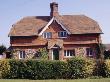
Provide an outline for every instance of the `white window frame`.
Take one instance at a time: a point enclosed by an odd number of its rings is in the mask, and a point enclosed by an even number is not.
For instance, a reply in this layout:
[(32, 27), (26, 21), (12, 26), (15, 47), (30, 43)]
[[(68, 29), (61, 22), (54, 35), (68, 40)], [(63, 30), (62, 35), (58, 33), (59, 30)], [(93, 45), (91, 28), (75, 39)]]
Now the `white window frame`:
[[(75, 56), (75, 52), (75, 50), (68, 50), (64, 50), (64, 57), (72, 57)], [(70, 51), (73, 51), (74, 53), (74, 54), (71, 55), (73, 56), (70, 55)], [(66, 51), (66, 55), (65, 56), (65, 51)], [(68, 51), (69, 51), (69, 55), (68, 56)]]
[(27, 55), (23, 53), (26, 51), (19, 51), (19, 59), (25, 59), (25, 55)]
[[(43, 34), (43, 38), (47, 38), (48, 39), (52, 38), (52, 32), (44, 32)], [(49, 33), (49, 38), (48, 36)], [(50, 34), (51, 34), (51, 35), (50, 36)]]
[[(90, 57), (93, 57), (93, 49), (92, 48), (86, 48), (86, 55)], [(87, 53), (87, 49), (89, 49), (89, 54)], [(92, 52), (91, 51), (92, 50)], [(92, 54), (91, 54), (92, 53)]]
[[(58, 33), (58, 37), (61, 38), (66, 38), (67, 36), (67, 32), (65, 31), (59, 31)], [(61, 36), (61, 33), (63, 33), (63, 36)], [(66, 32), (66, 36), (64, 36), (65, 34)], [(60, 36), (59, 37), (59, 35), (60, 35)]]

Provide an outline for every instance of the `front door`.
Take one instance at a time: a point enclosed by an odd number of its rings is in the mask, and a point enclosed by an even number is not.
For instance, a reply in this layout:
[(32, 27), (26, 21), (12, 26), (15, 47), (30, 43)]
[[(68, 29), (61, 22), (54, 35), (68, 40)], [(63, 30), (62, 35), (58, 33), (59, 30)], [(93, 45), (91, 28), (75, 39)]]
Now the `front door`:
[(59, 50), (57, 49), (53, 49), (53, 55), (52, 53), (53, 57), (53, 60), (59, 60)]

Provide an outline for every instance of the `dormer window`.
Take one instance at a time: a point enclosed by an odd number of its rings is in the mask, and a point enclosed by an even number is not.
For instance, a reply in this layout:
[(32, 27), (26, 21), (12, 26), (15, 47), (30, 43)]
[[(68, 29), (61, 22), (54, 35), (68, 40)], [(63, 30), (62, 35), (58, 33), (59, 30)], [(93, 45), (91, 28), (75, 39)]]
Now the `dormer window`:
[(62, 38), (66, 38), (67, 36), (67, 32), (65, 31), (62, 31), (58, 32), (58, 37)]
[(50, 32), (44, 32), (43, 34), (43, 38), (49, 38), (47, 39), (52, 38), (52, 33)]

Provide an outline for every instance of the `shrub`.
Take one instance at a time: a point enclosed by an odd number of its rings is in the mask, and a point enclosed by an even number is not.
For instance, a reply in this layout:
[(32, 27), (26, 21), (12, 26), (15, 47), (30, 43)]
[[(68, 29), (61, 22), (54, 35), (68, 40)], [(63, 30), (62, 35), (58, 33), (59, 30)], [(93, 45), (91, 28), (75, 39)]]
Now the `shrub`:
[(46, 48), (39, 48), (37, 52), (41, 60), (48, 60), (48, 53)]
[(67, 63), (62, 61), (50, 61), (46, 60), (48, 61), (44, 60), (46, 61), (42, 60), (10, 60), (9, 63), (10, 67), (10, 71), (7, 78), (11, 78), (12, 79), (16, 78), (21, 79), (56, 79), (65, 78), (66, 76), (67, 67)]
[(68, 60), (69, 71), (68, 75), (69, 73), (69, 78), (73, 79), (84, 78), (88, 77), (93, 73), (94, 65), (94, 61), (93, 60), (85, 59), (87, 58), (77, 57), (72, 58), (74, 59)]
[(110, 59), (110, 50), (106, 51), (105, 49), (104, 54), (104, 59)]
[(30, 60), (32, 61), (28, 61), (27, 64), (30, 70), (27, 71), (28, 74), (32, 76), (31, 77), (30, 79), (55, 79), (60, 78), (58, 79), (65, 77), (65, 72), (67, 64), (67, 63), (60, 61), (47, 61), (41, 60), (43, 61)]
[(73, 79), (82, 78), (86, 78), (92, 75), (92, 74), (94, 67), (94, 60), (90, 59), (75, 57), (67, 61), (55, 61), (51, 60), (53, 61), (45, 60), (13, 60), (15, 59), (6, 60), (2, 62), (0, 60), (0, 66), (1, 78), (18, 79)]
[(106, 59), (108, 60), (105, 60), (105, 64), (106, 70), (105, 68), (106, 76), (106, 77), (110, 77), (110, 59)]
[(94, 76), (105, 77), (106, 77), (106, 72), (105, 71), (106, 69), (105, 64), (103, 59), (97, 59), (96, 62), (93, 74)]
[[(26, 79), (27, 75), (27, 71), (29, 67), (27, 66), (26, 61), (27, 60), (15, 60), (13, 59), (9, 61), (10, 68), (10, 72), (8, 76), (8, 78), (15, 79), (15, 78), (20, 79)], [(28, 76), (29, 76), (29, 75), (28, 74)]]
[(8, 75), (10, 70), (10, 66), (8, 60), (0, 60), (0, 78), (7, 78), (7, 74)]

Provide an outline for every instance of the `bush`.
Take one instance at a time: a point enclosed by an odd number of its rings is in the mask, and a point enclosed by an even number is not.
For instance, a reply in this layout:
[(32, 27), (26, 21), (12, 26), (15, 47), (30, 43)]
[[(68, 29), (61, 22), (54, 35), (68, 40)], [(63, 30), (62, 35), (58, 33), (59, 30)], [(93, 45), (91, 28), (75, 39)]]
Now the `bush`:
[(46, 48), (39, 48), (37, 52), (40, 58), (40, 60), (48, 60), (48, 53)]
[(88, 59), (79, 57), (74, 57), (73, 59), (69, 60), (68, 59), (69, 73), (69, 78), (72, 79), (85, 78), (91, 76), (93, 72), (94, 66), (94, 61), (92, 59)]
[(8, 60), (0, 60), (0, 78), (7, 78), (7, 74), (8, 75), (10, 70), (10, 66)]
[(105, 60), (105, 64), (106, 70), (105, 68), (106, 76), (106, 77), (110, 77), (110, 59), (106, 59), (108, 60)]
[(102, 59), (97, 59), (96, 61), (96, 65), (95, 66), (93, 75), (96, 76), (102, 77), (106, 77), (106, 71), (105, 73), (106, 68), (105, 65), (105, 61)]
[(110, 50), (106, 51), (105, 49), (104, 54), (104, 59), (110, 59)]
[(16, 60), (12, 59), (8, 60), (1, 60), (0, 63), (0, 70), (1, 78), (16, 79), (73, 79), (84, 78), (91, 77), (94, 69), (95, 63), (93, 59), (79, 58), (81, 57), (75, 57), (66, 61), (57, 61), (41, 60)]
[(66, 77), (65, 73), (66, 74), (67, 67), (67, 63), (62, 61), (50, 61), (46, 60), (48, 61), (44, 60), (46, 61), (42, 60), (11, 60), (9, 61), (10, 67), (10, 73), (8, 74), (8, 78), (15, 79), (13, 78), (22, 79), (56, 79), (64, 78)]

